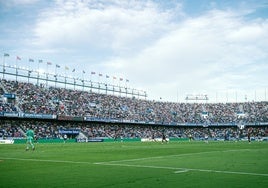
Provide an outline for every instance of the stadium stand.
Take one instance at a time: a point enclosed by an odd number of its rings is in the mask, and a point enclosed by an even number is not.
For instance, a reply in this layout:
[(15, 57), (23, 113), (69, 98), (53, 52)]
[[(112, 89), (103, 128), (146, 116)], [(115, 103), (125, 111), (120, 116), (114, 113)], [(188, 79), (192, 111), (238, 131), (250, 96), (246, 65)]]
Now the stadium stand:
[[(34, 123), (38, 137), (47, 139), (56, 138), (62, 138), (61, 129), (77, 130), (88, 137), (97, 137), (114, 138), (120, 136), (127, 138), (147, 138), (153, 135), (159, 137), (164, 131), (169, 137), (180, 138), (188, 138), (190, 134), (196, 139), (203, 139), (206, 134), (212, 139), (233, 139), (246, 136), (247, 129), (240, 129), (237, 125), (242, 124), (248, 127), (254, 127), (254, 135), (263, 137), (267, 136), (268, 116), (268, 102), (222, 103), (178, 103), (155, 101), (132, 98), (74, 90), (65, 88), (45, 87), (41, 85), (2, 79), (1, 82), (0, 92), (1, 96), (0, 105), (1, 128), (0, 137), (22, 137), (27, 127)], [(8, 100), (7, 95), (15, 96), (16, 98)], [(41, 120), (46, 118), (46, 122)]]
[[(126, 139), (145, 138), (151, 138), (153, 134), (156, 138), (160, 138), (163, 131), (170, 138), (189, 138), (190, 134), (194, 140), (204, 140), (205, 135), (209, 135), (210, 140), (239, 140), (243, 138), (246, 138), (248, 130), (247, 128), (241, 130), (236, 127), (212, 127), (208, 128), (198, 127), (180, 127), (150, 126), (131, 125), (115, 124), (112, 125), (100, 123), (80, 123), (74, 122), (70, 123), (62, 122), (53, 122), (30, 120), (32, 121), (26, 121), (2, 120), (0, 127), (0, 137), (22, 139), (27, 128), (34, 125), (34, 130), (38, 139), (62, 139), (63, 137), (59, 130), (76, 130), (80, 131), (88, 137), (86, 138), (104, 138), (113, 139), (121, 137), (121, 136)], [(256, 140), (260, 138), (266, 137), (268, 133), (267, 127), (255, 127), (252, 136)], [(79, 134), (68, 134), (68, 138), (74, 138)]]

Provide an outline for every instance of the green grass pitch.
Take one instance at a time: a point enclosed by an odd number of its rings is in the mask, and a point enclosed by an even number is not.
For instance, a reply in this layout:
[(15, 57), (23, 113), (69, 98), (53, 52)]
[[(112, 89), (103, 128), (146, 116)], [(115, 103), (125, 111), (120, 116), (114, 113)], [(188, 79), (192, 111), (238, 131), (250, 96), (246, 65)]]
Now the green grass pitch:
[(15, 188), (30, 187), (45, 188), (60, 187), (77, 187), (116, 188), (121, 187), (126, 188), (130, 187), (141, 188), (145, 187), (152, 188), (163, 187), (161, 188), (194, 187), (225, 187), (256, 187), (260, 188), (268, 187), (268, 142), (253, 142), (250, 144), (247, 142), (211, 142), (207, 143), (194, 141), (190, 142), (187, 141), (181, 142), (174, 141), (169, 143), (152, 143), (130, 142), (78, 143), (36, 144), (36, 151), (25, 151), (25, 144), (0, 145), (0, 187), (6, 188), (9, 187)]

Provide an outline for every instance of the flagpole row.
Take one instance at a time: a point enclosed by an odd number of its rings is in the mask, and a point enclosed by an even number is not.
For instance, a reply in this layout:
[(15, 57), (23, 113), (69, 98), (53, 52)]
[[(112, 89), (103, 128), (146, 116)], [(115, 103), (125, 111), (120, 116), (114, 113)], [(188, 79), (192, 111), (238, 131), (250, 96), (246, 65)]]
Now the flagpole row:
[[(121, 77), (112, 76), (106, 75), (104, 79), (104, 77), (102, 73), (98, 73), (97, 82), (93, 82), (94, 78), (94, 75), (96, 75), (96, 72), (92, 71), (89, 73), (90, 79), (90, 83), (92, 87), (95, 87), (94, 85), (97, 83), (96, 87), (100, 88), (101, 83), (102, 84), (104, 85), (106, 89), (106, 94), (108, 90), (110, 90), (114, 92), (116, 87), (119, 87), (118, 91), (121, 91), (121, 87), (125, 86), (125, 90), (128, 86), (129, 79), (124, 79)], [(46, 65), (46, 73), (44, 73), (46, 76), (46, 86), (48, 86), (49, 75), (49, 66), (54, 65), (55, 67), (54, 78), (55, 86), (56, 88), (56, 84), (58, 77), (58, 69), (62, 68), (59, 64), (55, 64), (48, 61), (47, 61), (45, 67)], [(36, 61), (32, 58), (28, 58), (28, 61), (30, 66), (35, 62), (37, 63), (37, 71), (35, 71), (37, 74), (37, 84), (38, 86), (41, 78), (40, 71), (40, 66), (43, 62), (43, 60), (42, 59), (36, 60)], [(75, 68), (73, 69), (69, 69), (69, 67), (65, 66), (64, 72), (65, 80), (65, 84), (66, 84), (69, 77), (68, 75), (72, 75), (73, 79), (74, 79), (74, 83), (76, 83), (76, 79), (80, 78), (76, 78), (75, 79), (77, 70)], [(17, 81), (19, 75), (18, 74), (19, 67), (18, 66), (19, 62), (23, 59), (19, 56), (14, 56), (16, 57), (15, 61), (16, 81)], [(6, 69), (5, 71), (6, 65), (6, 57), (7, 57), (11, 56), (7, 53), (3, 53), (3, 73), (2, 77), (4, 78), (6, 73)], [(86, 72), (83, 69), (82, 74), (82, 82), (83, 88), (84, 90)], [(112, 85), (108, 85), (109, 81), (112, 82)], [(34, 71), (33, 70), (34, 69), (26, 69), (32, 71), (28, 71), (30, 72)], [(30, 76), (30, 73), (28, 75), (28, 80)], [(71, 71), (71, 74), (68, 74), (69, 71)], [(112, 86), (112, 88), (108, 87)], [(121, 84), (124, 83), (126, 84)]]

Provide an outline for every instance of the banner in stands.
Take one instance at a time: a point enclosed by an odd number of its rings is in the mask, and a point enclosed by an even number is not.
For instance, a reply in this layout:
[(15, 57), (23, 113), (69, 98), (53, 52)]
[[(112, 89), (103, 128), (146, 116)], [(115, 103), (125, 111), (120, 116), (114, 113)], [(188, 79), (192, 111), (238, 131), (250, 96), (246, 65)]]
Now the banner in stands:
[(58, 115), (58, 118), (56, 119), (60, 120), (73, 121), (82, 121), (85, 119), (83, 117), (75, 116), (70, 116)]
[(0, 139), (0, 144), (13, 144), (14, 142), (13, 138), (12, 140), (8, 139)]
[(105, 139), (100, 139), (96, 138), (94, 139), (88, 139), (87, 142), (103, 142), (104, 140)]
[[(149, 138), (141, 138), (141, 142), (162, 142), (162, 138), (157, 138), (153, 139)], [(166, 138), (166, 141), (169, 141), (169, 138)]]
[(80, 142), (104, 142), (104, 139), (102, 138), (89, 138), (91, 139), (83, 138), (78, 138), (77, 137), (76, 142), (82, 143)]
[(8, 99), (15, 99), (16, 97), (16, 95), (11, 93), (4, 93), (4, 95), (2, 95)]
[(80, 132), (80, 130), (74, 129), (70, 129), (66, 130), (59, 130), (59, 133), (62, 134), (79, 134)]
[(56, 115), (42, 114), (38, 114), (26, 113), (22, 113), (22, 117), (25, 118), (31, 118), (46, 119), (56, 119), (57, 116)]
[(84, 117), (85, 122), (86, 121), (90, 121), (105, 122), (122, 122), (122, 120), (108, 118), (104, 118), (90, 117)]
[(4, 115), (6, 117), (19, 117), (19, 113), (13, 112), (4, 112), (3, 116)]

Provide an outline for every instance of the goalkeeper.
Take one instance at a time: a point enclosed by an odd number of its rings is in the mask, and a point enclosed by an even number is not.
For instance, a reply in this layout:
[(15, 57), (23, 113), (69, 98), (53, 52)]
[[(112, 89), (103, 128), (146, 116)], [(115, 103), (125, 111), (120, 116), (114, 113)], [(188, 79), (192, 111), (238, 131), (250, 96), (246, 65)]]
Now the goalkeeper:
[(26, 151), (30, 150), (29, 149), (30, 146), (32, 150), (35, 150), (35, 147), (33, 143), (34, 136), (34, 132), (31, 128), (27, 128), (29, 129), (26, 131), (26, 140), (27, 138), (26, 143)]

